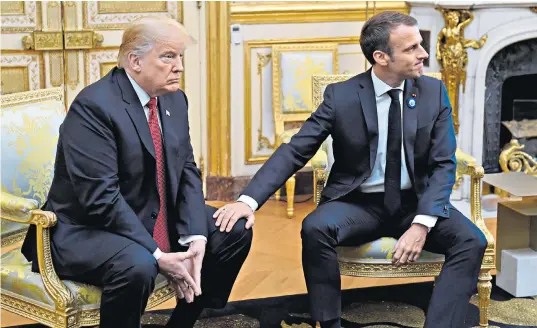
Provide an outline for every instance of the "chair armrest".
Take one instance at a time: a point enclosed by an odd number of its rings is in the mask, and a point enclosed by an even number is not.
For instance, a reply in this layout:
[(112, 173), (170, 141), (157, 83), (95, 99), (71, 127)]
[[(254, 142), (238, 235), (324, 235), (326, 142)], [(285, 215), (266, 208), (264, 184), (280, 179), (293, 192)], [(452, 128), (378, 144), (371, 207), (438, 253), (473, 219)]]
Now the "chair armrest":
[(456, 158), (457, 156), (457, 171), (462, 175), (470, 175), (470, 206), (471, 208), (470, 219), (484, 234), (487, 240), (487, 246), (483, 260), (482, 269), (491, 269), (495, 268), (494, 260), (495, 252), (495, 242), (492, 235), (487, 228), (482, 215), (481, 199), (482, 191), (482, 179), (484, 175), (484, 168), (480, 165), (477, 164), (474, 158), (457, 150)]
[(328, 174), (328, 171), (324, 169), (320, 168), (314, 168), (313, 172), (314, 184), (314, 201), (317, 206), (319, 203), (322, 191), (325, 185)]
[[(46, 291), (51, 298), (55, 302), (56, 310), (67, 311), (74, 308), (75, 304), (74, 297), (67, 287), (60, 279), (54, 269), (51, 253), (50, 232), (50, 228), (56, 225), (57, 220), (56, 216), (53, 212), (34, 209), (27, 214), (23, 211), (19, 211), (20, 215), (4, 216), (5, 213), (2, 214), (2, 218), (10, 221), (27, 224), (32, 224), (36, 226), (36, 233), (37, 241), (36, 245), (39, 271)], [(4, 198), (5, 192), (2, 192), (2, 212), (4, 209)], [(9, 195), (21, 199), (25, 199), (11, 195)], [(30, 204), (30, 202), (20, 204)], [(18, 208), (26, 209), (22, 206)], [(12, 210), (17, 207), (11, 207)]]
[(0, 208), (1, 212), (0, 217), (3, 219), (10, 221), (30, 224), (31, 211), (38, 209), (38, 202), (35, 200), (16, 196), (4, 191), (1, 192)]

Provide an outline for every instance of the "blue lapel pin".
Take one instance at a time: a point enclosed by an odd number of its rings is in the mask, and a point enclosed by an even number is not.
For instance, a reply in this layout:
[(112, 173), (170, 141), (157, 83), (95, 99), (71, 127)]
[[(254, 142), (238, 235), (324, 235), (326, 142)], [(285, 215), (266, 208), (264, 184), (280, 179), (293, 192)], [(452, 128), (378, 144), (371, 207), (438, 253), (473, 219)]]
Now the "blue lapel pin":
[(407, 100), (407, 106), (411, 109), (412, 109), (416, 107), (416, 103), (415, 94), (411, 94), (413, 95)]

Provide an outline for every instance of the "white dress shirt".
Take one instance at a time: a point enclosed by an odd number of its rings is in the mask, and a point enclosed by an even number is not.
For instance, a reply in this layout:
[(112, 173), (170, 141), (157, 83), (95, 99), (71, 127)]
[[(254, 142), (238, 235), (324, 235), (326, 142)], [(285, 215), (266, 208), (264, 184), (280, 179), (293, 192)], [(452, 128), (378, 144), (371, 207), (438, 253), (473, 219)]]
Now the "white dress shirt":
[[(149, 109), (147, 104), (151, 98), (127, 72), (127, 76), (133, 87), (143, 107), (146, 118), (149, 119)], [(192, 241), (200, 239), (207, 241), (206, 237), (201, 235), (192, 235), (190, 236), (186, 235), (180, 237), (179, 242), (182, 246), (187, 245)], [(162, 251), (158, 248), (152, 255), (158, 260), (162, 255)], [(159, 115), (157, 115), (158, 122), (162, 134), (162, 129), (161, 120)]]
[[(361, 192), (367, 193), (374, 192), (384, 192), (384, 178), (386, 166), (386, 159), (389, 109), (391, 102), (391, 98), (387, 92), (393, 88), (378, 78), (372, 68), (371, 72), (373, 85), (375, 91), (379, 132), (378, 145), (376, 159), (371, 175), (360, 187)], [(401, 168), (401, 189), (403, 190), (412, 188), (411, 181), (408, 172), (405, 159), (404, 147), (402, 147), (401, 152), (402, 163)], [(438, 217), (427, 215), (416, 215), (412, 223), (418, 223), (424, 225), (430, 229), (435, 226)], [(241, 195), (238, 200), (245, 203), (251, 207), (253, 211), (257, 210), (258, 206), (257, 202), (249, 196), (245, 195)], [(404, 81), (394, 89), (401, 89), (399, 93), (399, 101), (402, 107), (401, 113), (403, 113), (403, 101)]]

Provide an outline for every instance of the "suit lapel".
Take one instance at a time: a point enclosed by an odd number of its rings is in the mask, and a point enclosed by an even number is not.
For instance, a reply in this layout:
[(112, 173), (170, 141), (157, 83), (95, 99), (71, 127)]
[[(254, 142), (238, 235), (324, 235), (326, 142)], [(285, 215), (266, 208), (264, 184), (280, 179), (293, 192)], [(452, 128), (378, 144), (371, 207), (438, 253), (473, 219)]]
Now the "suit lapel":
[(378, 143), (378, 119), (374, 87), (371, 76), (371, 69), (360, 75), (358, 93), (360, 98), (361, 106), (367, 127), (370, 146), (370, 170), (373, 170), (374, 165), (376, 158)]
[(149, 153), (155, 158), (155, 150), (150, 132), (146, 115), (138, 97), (131, 84), (124, 70), (116, 68), (117, 75), (117, 81), (122, 93), (123, 100), (126, 104), (126, 110), (132, 121), (143, 144)]
[[(414, 177), (414, 149), (417, 127), (417, 119), (420, 105), (418, 88), (417, 87), (414, 80), (407, 79), (405, 85), (403, 104), (403, 135), (405, 152), (407, 159), (407, 165), (411, 179)], [(415, 107), (410, 109), (408, 100), (412, 97), (415, 99)]]

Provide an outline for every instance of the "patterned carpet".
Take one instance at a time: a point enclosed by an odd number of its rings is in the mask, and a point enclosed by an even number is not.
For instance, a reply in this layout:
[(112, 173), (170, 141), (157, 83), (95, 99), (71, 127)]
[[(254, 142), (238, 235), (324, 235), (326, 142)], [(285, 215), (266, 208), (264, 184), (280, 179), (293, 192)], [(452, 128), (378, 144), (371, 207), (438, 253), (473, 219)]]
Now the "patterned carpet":
[[(343, 307), (342, 324), (344, 328), (406, 328), (423, 327), (427, 305), (432, 291), (432, 283), (421, 283), (408, 285), (368, 288), (343, 291)], [(310, 328), (315, 326), (308, 314), (306, 294), (292, 296), (261, 299), (236, 302), (230, 302), (223, 310), (206, 310), (194, 328)], [(494, 287), (489, 313), (491, 327), (508, 328), (537, 327), (537, 297), (519, 298), (514, 298), (499, 288)], [(143, 319), (143, 328), (155, 328), (164, 326), (172, 310), (162, 310), (147, 313)], [(466, 321), (468, 327), (478, 326), (479, 316), (476, 296), (471, 301)], [(34, 325), (27, 325), (23, 328), (36, 328), (42, 326)]]

